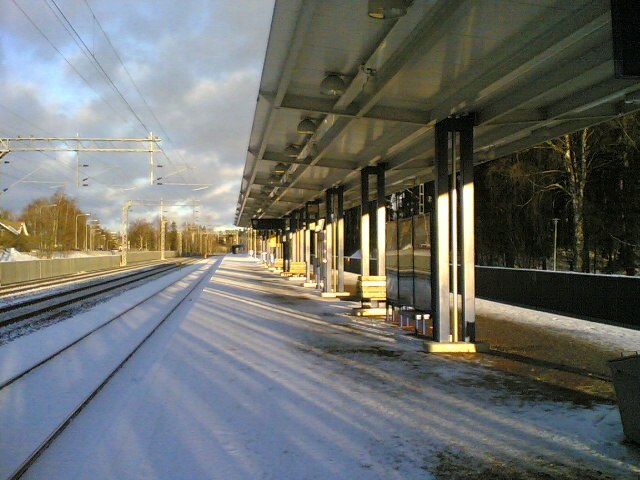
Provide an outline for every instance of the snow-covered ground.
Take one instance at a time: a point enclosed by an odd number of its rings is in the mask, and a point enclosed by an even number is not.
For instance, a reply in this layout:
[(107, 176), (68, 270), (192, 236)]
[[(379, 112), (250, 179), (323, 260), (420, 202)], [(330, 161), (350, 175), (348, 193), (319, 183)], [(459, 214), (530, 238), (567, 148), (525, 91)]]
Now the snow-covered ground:
[(476, 311), (478, 315), (490, 316), (498, 320), (508, 322), (515, 322), (537, 326), (549, 330), (553, 330), (585, 340), (611, 350), (617, 350), (621, 352), (633, 352), (640, 351), (640, 331), (585, 320), (552, 313), (529, 309), (482, 299), (476, 299)]
[[(79, 258), (114, 255), (119, 255), (121, 252), (113, 251), (66, 251), (64, 252), (53, 252), (51, 259), (52, 258)], [(26, 253), (20, 252), (14, 248), (7, 248), (9, 249), (0, 250), (0, 262), (29, 261), (42, 259), (39, 256)]]
[[(617, 407), (609, 405), (579, 406), (568, 401), (552, 401), (537, 393), (535, 383), (453, 358), (423, 354), (421, 342), (383, 323), (348, 317), (349, 303), (325, 299), (271, 275), (246, 257), (228, 255), (210, 280), (142, 348), (28, 470), (24, 478), (71, 479), (347, 479), (472, 478), (637, 479), (640, 475), (640, 451), (624, 442)], [(42, 390), (42, 402), (54, 401)], [(0, 432), (3, 442), (8, 440), (6, 432)]]
[(9, 249), (0, 250), (0, 262), (26, 261), (38, 260), (38, 257), (30, 254), (20, 252), (14, 248), (7, 248)]
[[(25, 337), (20, 338), (0, 349), (0, 386), (34, 366), (42, 364), (37, 368), (0, 391), (0, 478), (8, 478), (18, 469), (24, 460), (30, 456), (107, 377), (159, 323), (165, 314), (171, 312), (202, 276), (214, 266), (215, 261), (200, 265), (193, 265), (136, 289), (135, 296), (125, 294), (115, 301), (105, 303), (94, 316), (80, 315)], [(40, 363), (52, 354), (73, 343), (73, 347), (65, 350), (45, 364)], [(148, 298), (143, 308), (135, 309), (136, 303)], [(93, 335), (83, 338), (88, 331), (96, 331)], [(117, 320), (109, 322), (117, 314)], [(81, 338), (82, 342), (72, 343)], [(161, 290), (161, 295), (153, 295)]]

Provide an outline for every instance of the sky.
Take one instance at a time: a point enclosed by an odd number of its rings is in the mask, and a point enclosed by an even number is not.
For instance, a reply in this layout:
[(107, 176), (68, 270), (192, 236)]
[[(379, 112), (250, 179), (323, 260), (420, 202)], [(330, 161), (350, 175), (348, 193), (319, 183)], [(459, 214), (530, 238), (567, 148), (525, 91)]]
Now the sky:
[(136, 0), (0, 0), (0, 138), (30, 137), (147, 138), (152, 131), (163, 151), (154, 153), (154, 178), (163, 185), (149, 185), (150, 163), (149, 152), (129, 153), (99, 152), (46, 152), (10, 152), (0, 164), (0, 207), (19, 214), (32, 199), (51, 196), (59, 187), (76, 200), (81, 210), (97, 218), (107, 229), (119, 230), (122, 207), (127, 200), (134, 201), (129, 220), (158, 216), (160, 198), (166, 204), (165, 217), (181, 226), (186, 221), (213, 227), (232, 226), (256, 101), (273, 8), (273, 0)]

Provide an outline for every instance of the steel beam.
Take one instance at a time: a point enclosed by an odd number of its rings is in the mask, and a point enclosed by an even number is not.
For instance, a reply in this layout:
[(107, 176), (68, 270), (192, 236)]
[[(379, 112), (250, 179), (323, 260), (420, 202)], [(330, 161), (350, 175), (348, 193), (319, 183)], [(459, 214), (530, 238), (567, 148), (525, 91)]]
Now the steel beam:
[(429, 123), (432, 119), (430, 111), (378, 106), (371, 108), (367, 114), (359, 116), (357, 107), (353, 107), (346, 110), (333, 109), (334, 102), (331, 100), (319, 99), (312, 97), (307, 97), (292, 95), (288, 95), (283, 101), (282, 105), (278, 108), (284, 110), (302, 111), (310, 114), (323, 115), (329, 115), (356, 120), (385, 121), (404, 123), (421, 126)]

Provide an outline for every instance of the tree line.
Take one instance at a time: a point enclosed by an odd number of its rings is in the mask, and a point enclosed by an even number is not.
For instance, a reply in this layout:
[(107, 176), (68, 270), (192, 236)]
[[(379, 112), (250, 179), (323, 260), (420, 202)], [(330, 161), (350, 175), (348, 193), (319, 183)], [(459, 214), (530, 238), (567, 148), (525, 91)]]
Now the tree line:
[(4, 231), (0, 236), (0, 248), (15, 248), (20, 251), (34, 252), (47, 256), (56, 251), (84, 250), (88, 249), (101, 250), (117, 248), (117, 239), (106, 230), (100, 226), (98, 219), (82, 211), (78, 205), (76, 200), (65, 194), (63, 190), (59, 190), (49, 197), (40, 197), (30, 202), (19, 215), (7, 210), (0, 210), (0, 218), (24, 222), (27, 228), (28, 235), (21, 234), (17, 236)]
[(476, 167), (476, 252), (478, 264), (512, 267), (552, 269), (555, 257), (557, 269), (587, 272), (620, 273), (633, 276), (637, 273), (640, 248), (640, 115), (635, 113), (569, 134), (507, 157)]
[[(87, 212), (82, 211), (74, 198), (69, 197), (62, 189), (50, 196), (38, 198), (32, 201), (18, 214), (0, 208), (0, 219), (24, 222), (27, 228), (28, 235), (17, 235), (0, 230), (0, 249), (13, 248), (23, 252), (32, 252), (44, 257), (49, 257), (55, 252), (62, 252), (76, 250), (116, 250), (122, 247), (121, 232), (110, 232), (101, 226), (98, 218)], [(176, 251), (186, 254), (218, 253), (227, 251), (237, 236), (236, 232), (214, 232), (201, 225), (185, 223), (180, 231), (174, 220), (165, 224), (165, 250)], [(151, 218), (135, 218), (128, 224), (128, 249), (155, 251), (161, 250), (161, 227), (159, 215)]]

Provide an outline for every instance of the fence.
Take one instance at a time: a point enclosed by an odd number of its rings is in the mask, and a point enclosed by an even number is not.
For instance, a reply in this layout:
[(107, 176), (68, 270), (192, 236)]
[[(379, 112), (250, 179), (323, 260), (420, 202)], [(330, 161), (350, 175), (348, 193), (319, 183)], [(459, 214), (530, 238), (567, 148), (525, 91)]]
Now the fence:
[(612, 275), (587, 274), (572, 272), (560, 272), (477, 266), (476, 271), (476, 293), (478, 297), (563, 313), (599, 319), (636, 327), (640, 327), (640, 277), (631, 277)]
[[(104, 256), (57, 259), (48, 259), (28, 261), (0, 262), (0, 284), (4, 285), (15, 283), (86, 272), (119, 268), (121, 259), (121, 255), (104, 255)], [(156, 252), (128, 252), (127, 257), (128, 263), (132, 264), (160, 259), (160, 251)], [(166, 251), (164, 257), (169, 258), (177, 257), (175, 251)]]

